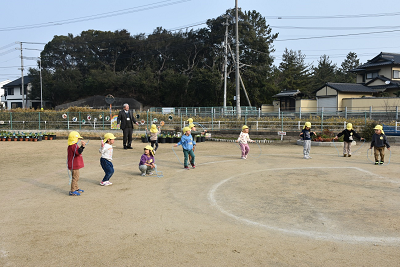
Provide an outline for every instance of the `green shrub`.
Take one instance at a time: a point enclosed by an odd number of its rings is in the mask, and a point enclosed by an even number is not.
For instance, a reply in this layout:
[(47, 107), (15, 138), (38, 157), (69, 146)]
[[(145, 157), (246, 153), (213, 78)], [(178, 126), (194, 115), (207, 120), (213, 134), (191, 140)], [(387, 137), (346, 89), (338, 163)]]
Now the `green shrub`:
[(367, 123), (363, 129), (361, 133), (361, 136), (367, 140), (367, 141), (371, 141), (372, 137), (372, 136), (375, 132), (374, 129), (377, 124), (379, 124), (378, 122), (374, 121), (369, 121), (371, 122), (367, 122)]

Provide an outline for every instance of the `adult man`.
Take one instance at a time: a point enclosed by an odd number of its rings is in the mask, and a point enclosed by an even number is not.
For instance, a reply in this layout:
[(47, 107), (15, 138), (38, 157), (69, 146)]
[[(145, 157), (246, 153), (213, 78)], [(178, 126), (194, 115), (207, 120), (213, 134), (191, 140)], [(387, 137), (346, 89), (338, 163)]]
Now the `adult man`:
[(119, 125), (121, 130), (123, 130), (123, 143), (124, 149), (132, 149), (131, 145), (132, 141), (133, 127), (133, 123), (138, 124), (135, 119), (133, 115), (133, 112), (129, 110), (129, 104), (125, 103), (123, 106), (123, 109), (119, 112), (117, 120), (117, 124)]

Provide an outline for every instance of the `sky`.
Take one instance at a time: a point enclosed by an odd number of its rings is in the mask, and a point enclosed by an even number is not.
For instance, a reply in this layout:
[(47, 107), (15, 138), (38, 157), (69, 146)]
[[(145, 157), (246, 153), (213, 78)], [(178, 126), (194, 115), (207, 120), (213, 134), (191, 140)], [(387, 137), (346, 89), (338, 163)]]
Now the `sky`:
[[(20, 42), (22, 42), (23, 63), (26, 75), (28, 67), (37, 67), (36, 59), (45, 45), (57, 35), (78, 35), (83, 31), (90, 30), (113, 31), (125, 29), (132, 35), (143, 33), (150, 34), (157, 26), (168, 30), (187, 29), (196, 29), (206, 27), (205, 22), (209, 19), (216, 18), (235, 6), (235, 0), (116, 0), (76, 1), (20, 0), (22, 1), (8, 1), (2, 8), (0, 30), (0, 82), (8, 79), (12, 81), (21, 77), (21, 57)], [(339, 67), (349, 52), (355, 52), (362, 64), (382, 52), (400, 53), (400, 6), (397, 1), (348, 0), (324, 1), (307, 0), (303, 1), (285, 0), (278, 1), (258, 0), (237, 0), (238, 7), (245, 11), (255, 10), (265, 18), (273, 33), (280, 33), (273, 45), (276, 51), (271, 55), (275, 58), (274, 65), (278, 66), (285, 48), (290, 50), (299, 51), (306, 56), (305, 62), (316, 66), (320, 57), (325, 54)]]

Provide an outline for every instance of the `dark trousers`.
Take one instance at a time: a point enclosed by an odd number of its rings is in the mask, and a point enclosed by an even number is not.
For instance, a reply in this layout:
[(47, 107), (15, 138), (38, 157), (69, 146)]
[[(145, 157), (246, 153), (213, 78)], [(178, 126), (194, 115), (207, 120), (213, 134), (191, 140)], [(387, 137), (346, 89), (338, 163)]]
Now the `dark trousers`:
[(184, 157), (184, 167), (188, 166), (188, 163), (189, 155), (191, 156), (190, 163), (192, 165), (196, 164), (195, 163), (195, 155), (193, 151), (194, 150), (187, 150), (183, 149)]
[(105, 173), (105, 175), (102, 181), (109, 181), (114, 172), (114, 170), (112, 162), (104, 158), (100, 158), (100, 162), (103, 169)]
[(132, 140), (133, 128), (124, 128), (123, 131), (123, 143), (124, 147), (130, 147), (132, 142)]
[(158, 140), (150, 140), (151, 145), (153, 148), (155, 152), (158, 148)]

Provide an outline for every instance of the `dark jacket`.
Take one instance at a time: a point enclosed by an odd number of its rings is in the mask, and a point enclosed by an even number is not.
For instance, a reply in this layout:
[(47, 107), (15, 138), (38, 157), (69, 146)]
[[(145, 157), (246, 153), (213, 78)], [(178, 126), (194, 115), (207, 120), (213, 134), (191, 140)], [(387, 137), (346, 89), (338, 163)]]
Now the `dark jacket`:
[(130, 109), (128, 112), (130, 120), (127, 120), (127, 115), (125, 112), (125, 110), (121, 110), (118, 115), (117, 122), (117, 124), (120, 124), (120, 129), (122, 129), (122, 130), (126, 128), (133, 128), (133, 124), (136, 124), (136, 121), (132, 111)]
[(386, 135), (382, 134), (378, 135), (379, 134), (374, 133), (372, 137), (372, 141), (370, 147), (382, 147), (386, 146), (388, 148), (390, 147), (389, 143), (387, 141)]
[(341, 137), (342, 135), (344, 136), (343, 140), (346, 142), (350, 142), (354, 141), (354, 137), (355, 137), (359, 139), (361, 139), (361, 137), (352, 129), (353, 130), (348, 130), (346, 129), (344, 130), (340, 133), (336, 136), (338, 137)]

